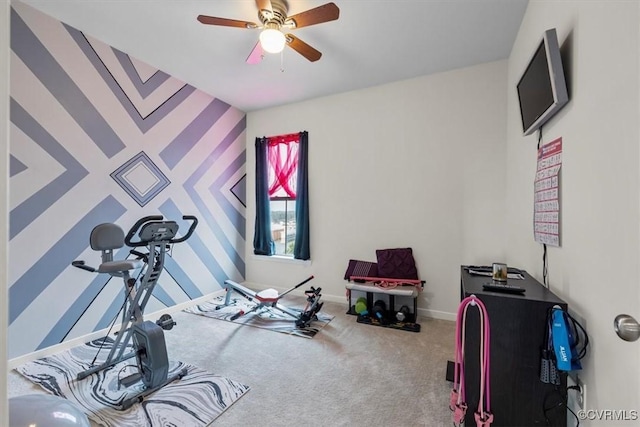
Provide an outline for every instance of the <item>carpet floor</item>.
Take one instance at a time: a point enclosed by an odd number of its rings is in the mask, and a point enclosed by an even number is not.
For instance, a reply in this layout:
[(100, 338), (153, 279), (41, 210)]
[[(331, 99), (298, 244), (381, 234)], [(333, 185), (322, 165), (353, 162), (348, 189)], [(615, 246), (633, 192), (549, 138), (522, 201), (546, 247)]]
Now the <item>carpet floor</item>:
[[(250, 386), (251, 390), (216, 418), (211, 427), (257, 426), (284, 427), (303, 425), (310, 427), (376, 427), (401, 426), (424, 427), (452, 425), (451, 413), (448, 408), (451, 383), (446, 381), (446, 364), (454, 358), (455, 322), (419, 317), (420, 333), (403, 331), (356, 323), (356, 316), (346, 315), (347, 304), (327, 301), (320, 312), (335, 316), (313, 339), (301, 339), (287, 335), (182, 312), (171, 314), (178, 325), (165, 333), (169, 357)], [(43, 391), (14, 370), (8, 375), (9, 397)], [(286, 306), (304, 306), (304, 298), (292, 294), (285, 297)]]

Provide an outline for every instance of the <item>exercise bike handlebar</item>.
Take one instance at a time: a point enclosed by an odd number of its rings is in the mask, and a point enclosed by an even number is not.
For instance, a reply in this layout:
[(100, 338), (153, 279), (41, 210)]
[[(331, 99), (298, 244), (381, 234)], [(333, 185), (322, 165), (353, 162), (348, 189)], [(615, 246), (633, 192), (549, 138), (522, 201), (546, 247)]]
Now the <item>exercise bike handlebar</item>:
[(170, 240), (169, 243), (173, 244), (176, 243), (180, 243), (186, 240), (191, 237), (196, 228), (198, 223), (198, 219), (195, 216), (191, 215), (184, 215), (182, 218), (183, 220), (192, 221), (190, 227), (185, 235), (179, 238)]
[[(149, 242), (145, 240), (133, 241), (132, 240), (135, 235), (145, 224), (156, 221), (161, 221), (165, 218), (161, 215), (152, 215), (141, 218), (133, 225), (125, 237), (125, 244), (130, 247), (135, 247), (146, 246)], [(172, 238), (165, 242), (169, 244), (180, 243), (188, 239), (193, 233), (198, 223), (198, 221), (196, 217), (192, 215), (185, 215), (181, 218), (184, 220), (191, 221), (190, 227), (185, 235), (180, 238)]]

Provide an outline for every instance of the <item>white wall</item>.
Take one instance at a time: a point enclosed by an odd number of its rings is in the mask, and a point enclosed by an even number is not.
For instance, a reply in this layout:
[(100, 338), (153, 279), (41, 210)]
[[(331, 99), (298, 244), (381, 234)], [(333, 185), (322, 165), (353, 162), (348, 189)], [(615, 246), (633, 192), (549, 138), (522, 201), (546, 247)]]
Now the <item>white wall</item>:
[(534, 242), (532, 231), (532, 207), (537, 135), (522, 137), (515, 85), (526, 63), (545, 30), (553, 27), (557, 29), (570, 90), (570, 101), (561, 113), (543, 128), (543, 141), (548, 142), (558, 137), (563, 137), (563, 164), (561, 173), (562, 247), (549, 250), (549, 280), (551, 289), (568, 302), (571, 309), (584, 319), (592, 344), (581, 375), (588, 389), (587, 404), (589, 409), (640, 409), (640, 342), (629, 343), (619, 340), (613, 330), (613, 320), (618, 313), (628, 313), (640, 319), (639, 269), (640, 249), (639, 223), (640, 213), (639, 157), (639, 3), (626, 1), (563, 2), (531, 1), (529, 5), (510, 58), (508, 71), (507, 178), (508, 262), (525, 268), (542, 281), (542, 247)]
[(2, 33), (0, 44), (0, 174), (3, 178), (0, 182), (0, 291), (1, 295), (0, 300), (0, 425), (8, 425), (7, 392), (7, 299), (7, 248), (8, 244), (7, 231), (7, 225), (8, 173), (7, 168), (8, 156), (9, 86), (9, 2), (1, 2), (0, 7), (0, 26)]
[(322, 287), (325, 298), (345, 301), (344, 275), (349, 259), (376, 261), (376, 249), (412, 246), (421, 279), (426, 280), (425, 290), (418, 303), (424, 314), (452, 319), (459, 303), (460, 264), (485, 263), (505, 259), (504, 246), (505, 178), (506, 60), (481, 65), (247, 114), (247, 241), (252, 242), (255, 213), (255, 159), (254, 138), (308, 130), (309, 134), (311, 253), (311, 266), (263, 260), (253, 255), (251, 243), (247, 244), (247, 282), (286, 289), (313, 273), (316, 278), (311, 284)]

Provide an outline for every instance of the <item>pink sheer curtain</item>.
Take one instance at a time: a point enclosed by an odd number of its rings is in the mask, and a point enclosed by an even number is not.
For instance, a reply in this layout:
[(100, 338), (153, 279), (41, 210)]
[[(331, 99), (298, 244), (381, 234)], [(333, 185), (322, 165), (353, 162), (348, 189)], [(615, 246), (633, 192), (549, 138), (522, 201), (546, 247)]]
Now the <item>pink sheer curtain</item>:
[(293, 134), (276, 136), (267, 138), (268, 144), (268, 160), (270, 165), (269, 172), (269, 178), (268, 193), (270, 197), (290, 197), (295, 199), (296, 195), (296, 182), (298, 163), (299, 134)]

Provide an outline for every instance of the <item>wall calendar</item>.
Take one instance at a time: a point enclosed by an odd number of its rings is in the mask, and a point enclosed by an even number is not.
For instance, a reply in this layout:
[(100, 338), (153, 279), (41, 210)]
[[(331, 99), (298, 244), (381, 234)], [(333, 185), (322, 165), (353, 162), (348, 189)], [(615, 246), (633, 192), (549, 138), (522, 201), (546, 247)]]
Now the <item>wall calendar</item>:
[(558, 247), (560, 246), (560, 173), (562, 162), (562, 138), (558, 138), (542, 146), (538, 149), (537, 168), (534, 185), (534, 237), (536, 242)]

